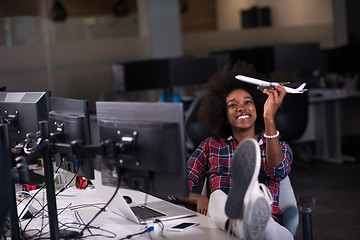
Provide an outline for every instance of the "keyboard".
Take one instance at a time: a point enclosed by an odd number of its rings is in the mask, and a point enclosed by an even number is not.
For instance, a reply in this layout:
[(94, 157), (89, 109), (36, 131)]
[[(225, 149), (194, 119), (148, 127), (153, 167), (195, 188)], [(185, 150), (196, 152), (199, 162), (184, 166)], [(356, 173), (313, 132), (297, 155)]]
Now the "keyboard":
[(149, 208), (145, 206), (134, 206), (130, 208), (132, 209), (132, 210), (137, 217), (144, 220), (152, 218), (160, 217), (165, 215), (159, 212)]

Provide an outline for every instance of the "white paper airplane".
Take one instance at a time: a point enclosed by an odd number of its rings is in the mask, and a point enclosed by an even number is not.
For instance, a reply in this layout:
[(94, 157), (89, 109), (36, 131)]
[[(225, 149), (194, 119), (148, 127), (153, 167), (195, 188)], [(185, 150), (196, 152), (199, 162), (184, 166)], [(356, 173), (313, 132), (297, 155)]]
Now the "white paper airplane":
[[(274, 87), (281, 85), (288, 84), (290, 83), (288, 82), (284, 83), (276, 82), (270, 82), (258, 79), (245, 76), (241, 75), (236, 75), (235, 78), (241, 81), (256, 85), (258, 85), (258, 89), (262, 91), (263, 90), (267, 88), (274, 89)], [(284, 86), (285, 89), (287, 93), (292, 93), (296, 94), (305, 92), (308, 89), (304, 89), (306, 83), (302, 83), (299, 87), (296, 88), (292, 88)]]

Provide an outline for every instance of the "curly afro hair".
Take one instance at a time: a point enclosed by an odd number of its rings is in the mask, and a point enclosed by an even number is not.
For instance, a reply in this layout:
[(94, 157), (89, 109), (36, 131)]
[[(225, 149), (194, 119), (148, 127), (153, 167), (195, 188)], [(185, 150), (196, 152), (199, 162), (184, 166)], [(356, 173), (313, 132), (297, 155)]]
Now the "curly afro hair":
[(243, 75), (251, 77), (265, 79), (265, 77), (257, 73), (253, 65), (240, 60), (231, 60), (225, 64), (223, 68), (209, 78), (208, 83), (204, 85), (202, 98), (201, 99), (201, 104), (197, 114), (198, 120), (208, 127), (216, 137), (223, 138), (227, 138), (232, 134), (230, 125), (227, 124), (226, 103), (226, 98), (231, 91), (235, 89), (242, 89), (247, 91), (253, 98), (257, 113), (257, 119), (255, 125), (256, 134), (263, 130), (263, 108), (267, 96), (257, 89), (257, 85), (250, 84), (240, 81), (235, 78), (236, 75)]

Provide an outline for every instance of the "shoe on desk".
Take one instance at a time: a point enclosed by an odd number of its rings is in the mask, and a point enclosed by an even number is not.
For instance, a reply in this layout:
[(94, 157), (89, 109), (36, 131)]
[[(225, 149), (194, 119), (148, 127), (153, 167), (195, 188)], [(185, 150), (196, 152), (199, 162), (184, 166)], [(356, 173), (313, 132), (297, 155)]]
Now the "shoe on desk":
[(243, 229), (246, 239), (256, 240), (259, 239), (265, 239), (265, 228), (268, 221), (271, 216), (271, 210), (272, 196), (268, 189), (263, 184), (259, 184), (258, 179), (261, 161), (260, 156), (260, 149), (258, 143), (253, 139), (246, 139), (239, 144), (234, 153), (231, 164), (232, 180), (232, 185), (228, 195), (225, 207), (225, 214), (231, 219), (238, 219), (242, 221)]

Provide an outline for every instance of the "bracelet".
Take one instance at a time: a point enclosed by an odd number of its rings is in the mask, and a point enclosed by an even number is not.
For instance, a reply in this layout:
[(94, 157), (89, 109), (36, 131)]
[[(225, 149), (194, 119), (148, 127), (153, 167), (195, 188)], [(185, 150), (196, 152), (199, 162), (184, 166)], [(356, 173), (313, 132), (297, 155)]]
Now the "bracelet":
[(275, 131), (277, 132), (273, 135), (266, 135), (264, 132), (263, 136), (264, 138), (269, 139), (277, 138), (279, 135), (279, 131)]

